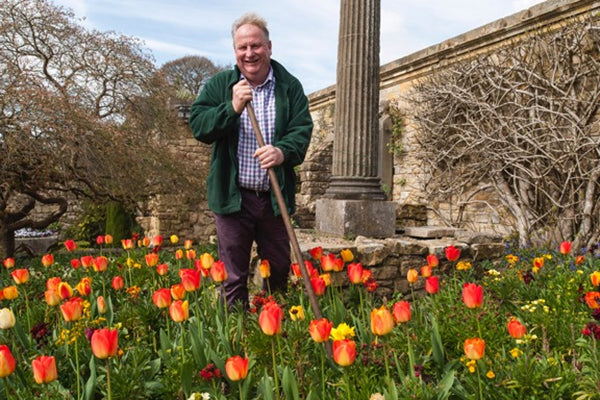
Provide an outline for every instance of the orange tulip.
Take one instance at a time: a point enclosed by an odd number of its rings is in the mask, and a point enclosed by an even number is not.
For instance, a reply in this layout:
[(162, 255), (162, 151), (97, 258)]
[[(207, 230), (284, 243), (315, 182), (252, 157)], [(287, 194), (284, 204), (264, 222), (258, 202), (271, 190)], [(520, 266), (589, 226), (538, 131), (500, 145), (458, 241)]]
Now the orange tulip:
[(10, 258), (10, 257), (3, 260), (3, 264), (6, 269), (10, 269), (14, 267), (15, 266), (15, 262), (14, 258)]
[(429, 254), (426, 258), (429, 267), (434, 268), (438, 266), (439, 264), (439, 260), (435, 254)]
[(52, 278), (48, 278), (46, 282), (46, 289), (51, 290), (58, 290), (58, 285), (60, 284), (61, 280), (61, 278), (59, 277), (50, 277)]
[(232, 381), (238, 381), (246, 378), (248, 373), (248, 366), (249, 362), (248, 358), (243, 358), (240, 356), (235, 356), (227, 359), (225, 366), (225, 370), (228, 378)]
[(167, 274), (168, 272), (168, 265), (164, 263), (163, 264), (159, 264), (156, 266), (156, 270), (159, 275), (163, 276)]
[(313, 320), (310, 322), (308, 330), (311, 337), (315, 342), (320, 343), (327, 341), (329, 337), (331, 330), (334, 324), (325, 318), (322, 318), (317, 320)]
[(66, 322), (70, 322), (79, 320), (82, 316), (83, 307), (82, 305), (82, 301), (79, 297), (74, 297), (61, 305), (60, 307), (63, 317)]
[(437, 276), (431, 276), (426, 279), (425, 285), (425, 289), (427, 293), (432, 294), (436, 294), (439, 290), (439, 280)]
[(584, 299), (589, 308), (594, 309), (599, 309), (600, 307), (600, 292), (594, 291), (590, 291), (585, 294)]
[(485, 340), (478, 338), (471, 338), (465, 340), (464, 345), (464, 351), (467, 358), (471, 360), (477, 360), (481, 359), (484, 355), (485, 349)]
[(158, 263), (159, 259), (159, 255), (160, 254), (151, 252), (145, 255), (145, 260), (148, 267), (155, 267)]
[(340, 340), (335, 340), (333, 343), (333, 357), (335, 362), (339, 365), (343, 367), (351, 365), (354, 361), (356, 356), (356, 343), (351, 339), (344, 339)]
[(162, 245), (163, 240), (163, 236), (162, 235), (159, 235), (155, 236), (151, 239), (151, 243), (153, 247), (157, 247)]
[(177, 249), (175, 252), (175, 258), (178, 260), (183, 259), (184, 254), (182, 249)]
[(126, 250), (130, 250), (134, 248), (134, 241), (131, 239), (122, 239), (121, 241), (123, 249)]
[(124, 281), (122, 277), (120, 276), (116, 276), (112, 278), (111, 285), (114, 290), (122, 290), (124, 287)]
[(543, 257), (537, 257), (533, 259), (533, 264), (534, 268), (538, 268), (538, 269), (543, 267), (544, 265), (545, 258)]
[(266, 279), (270, 277), (271, 273), (270, 269), (270, 265), (269, 261), (265, 259), (266, 260), (261, 260), (261, 262), (259, 266), (259, 273), (262, 279)]
[(338, 272), (343, 270), (344, 263), (343, 259), (337, 257), (333, 254), (322, 255), (321, 260), (321, 267), (324, 272), (328, 272), (333, 271)]
[(317, 276), (310, 279), (314, 294), (317, 296), (320, 296), (324, 294), (327, 286), (325, 281), (321, 276)]
[(8, 376), (14, 372), (16, 364), (15, 360), (8, 346), (4, 345), (0, 345), (0, 378), (4, 378)]
[(169, 289), (165, 288), (160, 288), (162, 289), (158, 289), (152, 294), (152, 299), (154, 303), (157, 307), (162, 309), (163, 308), (169, 307), (172, 301), (171, 292)]
[(483, 291), (482, 287), (473, 283), (465, 283), (463, 286), (462, 297), (463, 301), (467, 307), (472, 309), (481, 307), (483, 304)]
[(394, 317), (394, 319), (397, 324), (406, 322), (410, 321), (411, 317), (411, 309), (409, 301), (399, 301), (394, 304), (392, 312)]
[(419, 274), (417, 270), (413, 268), (412, 268), (408, 270), (407, 275), (407, 281), (412, 284), (417, 282)]
[(67, 239), (69, 240), (65, 240), (64, 245), (67, 250), (67, 251), (71, 252), (77, 249), (77, 245), (75, 241), (71, 239)]
[(567, 255), (570, 253), (572, 244), (568, 241), (563, 241), (559, 246), (559, 250), (560, 254)]
[(323, 255), (323, 250), (322, 246), (317, 246), (319, 247), (315, 247), (309, 250), (309, 253), (314, 260), (321, 260), (321, 258)]
[(452, 262), (457, 261), (460, 257), (461, 252), (460, 249), (452, 245), (445, 247), (445, 253), (447, 260)]
[(48, 267), (54, 264), (54, 258), (52, 254), (46, 254), (41, 258), (41, 262), (44, 267)]
[(386, 306), (382, 306), (379, 308), (373, 309), (370, 314), (371, 320), (371, 331), (377, 336), (382, 336), (386, 335), (392, 331), (395, 325), (394, 318), (391, 312), (387, 308)]
[(595, 286), (599, 286), (600, 284), (600, 271), (596, 271), (591, 274), (590, 275), (590, 280), (592, 285)]
[(363, 282), (362, 277), (363, 279), (363, 267), (361, 263), (350, 263), (349, 265), (348, 263), (347, 271), (349, 279), (352, 284), (359, 284)]
[(185, 253), (186, 259), (190, 260), (194, 260), (196, 257), (196, 251), (193, 249), (187, 249)]
[(68, 299), (72, 297), (73, 295), (73, 290), (71, 286), (66, 282), (61, 281), (58, 285), (57, 289), (57, 293), (61, 296), (61, 299)]
[(353, 261), (354, 260), (354, 256), (351, 250), (349, 249), (343, 249), (340, 253), (340, 257), (342, 258), (343, 262), (348, 263)]
[(40, 356), (33, 360), (32, 361), (32, 368), (35, 382), (39, 384), (43, 384), (51, 382), (57, 379), (57, 371), (55, 359), (53, 356)]
[(16, 286), (15, 287), (14, 285), (3, 288), (2, 291), (4, 299), (8, 300), (12, 300), (18, 297), (18, 290)]
[(223, 281), (227, 279), (227, 274), (225, 264), (221, 261), (217, 261), (215, 262), (214, 262), (210, 270), (211, 277), (213, 281), (218, 283)]
[(193, 241), (189, 239), (188, 239), (184, 241), (184, 248), (187, 250), (191, 249), (193, 245)]
[(92, 267), (94, 264), (94, 258), (92, 255), (88, 255), (86, 256), (82, 256), (81, 259), (81, 263), (83, 267), (88, 268)]
[(205, 269), (207, 270), (211, 268), (215, 261), (213, 256), (211, 254), (204, 252), (200, 257), (201, 268)]
[(100, 359), (105, 359), (117, 355), (118, 349), (118, 331), (115, 329), (102, 328), (94, 331), (92, 335), (91, 341), (91, 345), (92, 351), (95, 356)]
[(176, 300), (170, 304), (169, 308), (169, 312), (171, 319), (175, 322), (183, 322), (189, 318), (189, 305), (187, 300), (184, 301), (180, 300)]
[(54, 289), (47, 289), (44, 294), (46, 303), (51, 306), (55, 306), (59, 304), (62, 300), (62, 299), (58, 292)]
[(511, 337), (516, 339), (520, 339), (524, 337), (526, 333), (526, 327), (519, 321), (515, 318), (512, 318), (507, 324), (507, 329)]
[(105, 244), (112, 244), (113, 242), (113, 236), (109, 234), (107, 234), (104, 236), (104, 240)]
[(422, 277), (426, 278), (430, 277), (432, 274), (432, 268), (428, 265), (421, 267), (420, 272)]
[(21, 284), (26, 283), (29, 279), (29, 273), (28, 269), (17, 269), (13, 271), (12, 270), (11, 275), (13, 279), (16, 284)]
[(171, 294), (173, 299), (178, 300), (183, 300), (185, 297), (186, 292), (185, 289), (182, 284), (175, 284), (170, 287)]
[(577, 265), (578, 266), (584, 263), (585, 259), (585, 257), (581, 255), (577, 256), (574, 262), (576, 266)]
[(94, 271), (99, 272), (103, 272), (107, 270), (108, 266), (108, 259), (104, 256), (99, 256), (94, 259), (93, 266)]
[(187, 292), (192, 292), (197, 290), (200, 288), (201, 278), (200, 272), (198, 270), (190, 268), (191, 269), (182, 269), (178, 272), (181, 279), (181, 283)]
[[(150, 238), (146, 237), (144, 237), (141, 241), (141, 247), (149, 247), (149, 246), (151, 242)], [(139, 241), (138, 243), (140, 243)]]
[(107, 311), (107, 307), (106, 302), (104, 297), (100, 295), (100, 296), (97, 297), (96, 301), (97, 309), (99, 314), (105, 314)]
[(85, 277), (81, 279), (81, 281), (76, 285), (76, 289), (80, 296), (86, 296), (90, 294), (92, 290), (91, 285), (91, 278), (87, 277)]
[(281, 307), (277, 303), (270, 301), (263, 306), (259, 315), (258, 322), (261, 329), (264, 334), (271, 336), (281, 333), (282, 327), (282, 322), (284, 317), (284, 313)]

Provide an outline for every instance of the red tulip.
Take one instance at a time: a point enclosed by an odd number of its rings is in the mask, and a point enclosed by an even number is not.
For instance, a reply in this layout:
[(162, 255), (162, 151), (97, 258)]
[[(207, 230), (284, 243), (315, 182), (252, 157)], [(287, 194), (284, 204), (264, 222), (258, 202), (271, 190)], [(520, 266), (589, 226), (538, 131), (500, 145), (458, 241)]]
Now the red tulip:
[(567, 255), (570, 253), (572, 244), (568, 241), (564, 241), (560, 244), (559, 249), (560, 254)]
[(445, 247), (445, 253), (447, 260), (452, 262), (457, 261), (460, 257), (461, 252), (460, 249), (452, 245)]
[(64, 245), (67, 250), (68, 251), (70, 252), (75, 250), (77, 247), (77, 246), (76, 242), (71, 239), (67, 239), (69, 240), (65, 240)]
[(432, 268), (428, 265), (421, 267), (420, 272), (422, 277), (426, 278), (430, 277), (432, 274)]
[(327, 341), (329, 337), (331, 330), (334, 324), (325, 318), (320, 319), (311, 321), (308, 329), (311, 337), (315, 342), (320, 343)]
[(349, 339), (344, 339), (340, 340), (335, 340), (333, 343), (333, 356), (334, 360), (338, 365), (343, 366), (347, 366), (351, 365), (354, 361), (356, 356), (356, 344), (353, 340)]
[(264, 334), (271, 336), (281, 333), (282, 327), (282, 322), (284, 317), (284, 313), (281, 307), (277, 303), (270, 301), (263, 306), (259, 315), (258, 322), (261, 329)]
[(438, 266), (439, 265), (439, 261), (436, 255), (434, 254), (429, 254), (426, 259), (429, 267), (434, 268)]
[(15, 266), (15, 262), (14, 258), (10, 258), (10, 257), (4, 259), (3, 264), (6, 269), (10, 269), (14, 267)]
[(159, 275), (163, 276), (167, 274), (168, 272), (168, 265), (164, 263), (163, 264), (159, 264), (156, 266), (156, 270)]
[(329, 254), (321, 256), (321, 267), (324, 272), (336, 271), (337, 273), (343, 269), (343, 260), (337, 257), (333, 254)]
[(196, 257), (196, 251), (193, 249), (187, 249), (185, 253), (186, 259), (190, 260), (194, 260)]
[(103, 235), (99, 235), (96, 237), (96, 241), (97, 245), (103, 245), (105, 242), (105, 237)]
[(82, 316), (83, 307), (82, 305), (82, 301), (79, 297), (74, 297), (61, 305), (60, 308), (65, 321), (70, 322), (79, 320)]
[(94, 259), (93, 266), (94, 271), (98, 272), (102, 272), (107, 270), (108, 266), (108, 259), (104, 256), (99, 256)]
[(465, 340), (464, 345), (464, 351), (467, 358), (471, 360), (477, 360), (481, 359), (484, 355), (485, 349), (485, 341), (480, 338), (471, 338)]
[(594, 291), (589, 291), (584, 295), (584, 299), (586, 303), (590, 309), (599, 309), (600, 307), (600, 292)]
[(374, 334), (378, 336), (382, 336), (386, 335), (392, 331), (395, 325), (394, 319), (392, 313), (388, 310), (386, 306), (382, 306), (379, 308), (373, 309), (370, 315), (371, 321), (371, 330)]
[(519, 321), (515, 318), (512, 318), (507, 324), (507, 329), (511, 337), (516, 339), (520, 339), (524, 337), (526, 333), (526, 327)]
[(134, 248), (134, 241), (131, 239), (123, 239), (121, 240), (122, 244), (122, 247), (126, 250), (130, 250)]
[(66, 282), (61, 281), (58, 285), (57, 289), (57, 293), (60, 295), (61, 299), (68, 299), (72, 297), (73, 295), (73, 290), (71, 286)]
[(35, 382), (39, 384), (43, 384), (51, 382), (57, 379), (57, 371), (55, 359), (53, 356), (40, 356), (33, 360), (32, 361), (32, 368)]
[(394, 304), (392, 312), (394, 317), (394, 319), (397, 324), (406, 322), (410, 321), (411, 317), (411, 309), (409, 301), (399, 301)]
[(363, 282), (362, 278), (363, 271), (363, 267), (361, 263), (349, 263), (347, 269), (349, 279), (352, 284), (359, 284)]
[(181, 283), (187, 292), (192, 292), (198, 290), (200, 287), (201, 279), (201, 275), (199, 271), (195, 269), (189, 268), (191, 269), (182, 269), (178, 272), (181, 279)]
[(79, 259), (75, 258), (70, 261), (71, 266), (75, 269), (79, 269), (82, 265), (81, 261)]
[(189, 318), (189, 305), (187, 300), (184, 301), (180, 300), (176, 300), (170, 304), (169, 308), (169, 312), (171, 319), (175, 322), (183, 322)]
[(116, 276), (112, 278), (111, 285), (114, 290), (122, 290), (124, 287), (124, 281), (122, 277), (120, 276)]
[(248, 366), (249, 362), (248, 358), (243, 358), (240, 356), (235, 356), (227, 359), (225, 366), (225, 370), (228, 378), (232, 381), (238, 381), (246, 378), (248, 373)]
[(4, 378), (12, 374), (15, 369), (16, 363), (14, 358), (8, 346), (4, 345), (0, 345), (0, 378)]
[(425, 285), (425, 289), (427, 293), (432, 294), (436, 294), (439, 290), (439, 281), (437, 276), (431, 276), (426, 279)]
[(147, 253), (145, 256), (145, 260), (148, 267), (155, 267), (158, 263), (159, 259), (159, 255), (160, 254), (151, 252), (152, 253)]
[(88, 255), (86, 256), (82, 256), (81, 259), (81, 263), (84, 268), (89, 268), (93, 266), (94, 262), (94, 258), (92, 255)]
[(320, 296), (324, 294), (327, 286), (325, 281), (321, 276), (317, 276), (310, 279), (314, 294), (317, 296)]
[(61, 278), (59, 277), (50, 277), (52, 278), (48, 278), (46, 282), (46, 289), (51, 290), (58, 290), (58, 287), (61, 281)]
[(28, 269), (17, 269), (13, 271), (12, 270), (11, 275), (13, 279), (16, 284), (21, 284), (26, 283), (29, 279), (29, 273)]
[(52, 254), (46, 254), (41, 258), (41, 262), (44, 267), (48, 267), (54, 264), (54, 258)]
[(314, 260), (321, 260), (321, 258), (323, 254), (323, 248), (320, 246), (316, 247), (315, 247), (309, 250), (309, 253)]
[(87, 277), (85, 277), (81, 279), (81, 281), (76, 285), (76, 289), (81, 296), (86, 296), (90, 294), (92, 290), (91, 285), (91, 278)]
[(223, 281), (227, 279), (227, 274), (226, 270), (225, 265), (222, 261), (215, 261), (210, 270), (211, 277), (213, 281), (218, 283)]
[(161, 235), (156, 235), (158, 236), (154, 236), (151, 241), (152, 246), (155, 247), (161, 246), (163, 241), (163, 236)]
[(159, 308), (164, 308), (169, 307), (172, 301), (171, 292), (168, 288), (162, 288), (155, 291), (152, 296), (152, 299), (155, 305)]
[(95, 356), (100, 359), (105, 359), (117, 355), (118, 349), (118, 331), (115, 329), (102, 328), (94, 331), (92, 335), (91, 341), (91, 345), (92, 351)]
[(462, 297), (463, 301), (467, 307), (472, 309), (481, 307), (483, 304), (483, 291), (482, 287), (473, 283), (465, 283), (463, 286)]

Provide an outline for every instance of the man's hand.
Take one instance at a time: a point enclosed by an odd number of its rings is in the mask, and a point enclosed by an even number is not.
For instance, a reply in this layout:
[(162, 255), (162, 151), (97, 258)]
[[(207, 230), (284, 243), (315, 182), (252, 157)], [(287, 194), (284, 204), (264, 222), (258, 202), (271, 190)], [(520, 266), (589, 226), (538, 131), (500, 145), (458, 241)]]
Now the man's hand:
[(266, 169), (282, 164), (284, 160), (284, 156), (282, 150), (274, 146), (270, 145), (265, 145), (265, 146), (258, 148), (254, 154), (254, 157), (257, 157), (260, 163), (262, 169)]
[(252, 91), (250, 85), (244, 78), (237, 83), (233, 87), (232, 100), (232, 104), (234, 111), (238, 114), (242, 113), (247, 102), (252, 101)]

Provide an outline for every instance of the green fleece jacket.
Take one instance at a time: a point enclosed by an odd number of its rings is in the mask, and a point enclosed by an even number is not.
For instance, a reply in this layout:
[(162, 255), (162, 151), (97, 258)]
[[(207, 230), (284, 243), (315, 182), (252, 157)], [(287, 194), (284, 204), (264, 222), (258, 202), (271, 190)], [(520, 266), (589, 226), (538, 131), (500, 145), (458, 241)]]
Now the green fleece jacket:
[[(239, 80), (240, 72), (237, 66), (233, 69), (221, 72), (214, 76), (205, 86), (192, 106), (190, 112), (190, 127), (195, 138), (204, 143), (213, 145), (211, 163), (207, 181), (208, 203), (210, 209), (219, 214), (229, 214), (241, 210), (241, 196), (238, 184), (238, 159), (237, 155), (240, 115), (235, 112), (232, 106), (232, 88)], [(308, 108), (308, 100), (299, 81), (280, 64), (271, 59), (275, 82), (276, 115), (274, 139), (272, 144), (282, 150), (284, 157), (284, 163), (274, 168), (289, 214), (295, 211), (296, 176), (293, 168), (302, 163), (306, 154), (312, 133), (313, 124)], [(276, 199), (272, 192), (271, 199), (276, 216), (280, 214)]]

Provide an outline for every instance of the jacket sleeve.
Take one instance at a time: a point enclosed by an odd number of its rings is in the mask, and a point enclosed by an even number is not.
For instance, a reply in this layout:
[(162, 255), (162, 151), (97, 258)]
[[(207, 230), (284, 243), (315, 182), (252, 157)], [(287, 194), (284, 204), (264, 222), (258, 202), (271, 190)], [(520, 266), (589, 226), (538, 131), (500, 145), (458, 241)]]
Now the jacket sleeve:
[(231, 87), (228, 87), (227, 80), (225, 75), (215, 75), (205, 86), (191, 107), (189, 123), (192, 132), (195, 138), (204, 143), (210, 144), (222, 137), (226, 134), (238, 131), (234, 127), (238, 124), (240, 116), (234, 110), (231, 101), (232, 91)]

